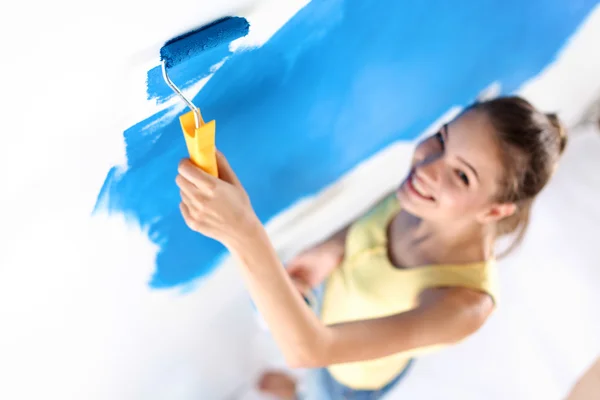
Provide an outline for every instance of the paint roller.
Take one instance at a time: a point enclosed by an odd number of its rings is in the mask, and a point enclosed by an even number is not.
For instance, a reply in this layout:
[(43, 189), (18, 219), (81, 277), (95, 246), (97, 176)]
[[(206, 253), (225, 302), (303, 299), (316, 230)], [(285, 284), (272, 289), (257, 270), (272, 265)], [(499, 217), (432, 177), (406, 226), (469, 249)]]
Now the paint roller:
[(249, 31), (249, 22), (243, 17), (226, 17), (212, 23), (169, 40), (160, 50), (160, 56), (163, 78), (169, 86), (185, 103), (191, 110), (179, 117), (190, 159), (195, 165), (214, 176), (218, 177), (218, 173), (216, 157), (215, 136), (216, 127), (214, 119), (207, 123), (203, 120), (200, 110), (182, 92), (172, 81), (168, 75), (168, 70), (173, 67), (216, 47), (227, 44), (234, 40), (247, 35)]

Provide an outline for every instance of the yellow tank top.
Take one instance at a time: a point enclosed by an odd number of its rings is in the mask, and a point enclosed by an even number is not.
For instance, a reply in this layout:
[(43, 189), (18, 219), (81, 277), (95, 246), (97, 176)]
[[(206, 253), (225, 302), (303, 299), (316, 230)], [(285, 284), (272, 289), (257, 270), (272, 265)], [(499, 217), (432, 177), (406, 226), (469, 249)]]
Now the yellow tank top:
[[(426, 288), (456, 286), (481, 290), (491, 295), (495, 302), (497, 301), (497, 282), (495, 265), (493, 261), (469, 264), (453, 265), (431, 265), (407, 269), (395, 268), (388, 259), (387, 228), (392, 218), (401, 210), (394, 194), (385, 199), (351, 226), (347, 234), (345, 257), (340, 266), (332, 274), (326, 283), (321, 313), (322, 320), (327, 325), (344, 322), (382, 317), (404, 312), (416, 308), (420, 293)], [(401, 353), (374, 360), (340, 364), (329, 366), (328, 370), (336, 380), (349, 387), (359, 390), (376, 390), (382, 388), (400, 373), (412, 356), (439, 349), (443, 345), (437, 345)]]

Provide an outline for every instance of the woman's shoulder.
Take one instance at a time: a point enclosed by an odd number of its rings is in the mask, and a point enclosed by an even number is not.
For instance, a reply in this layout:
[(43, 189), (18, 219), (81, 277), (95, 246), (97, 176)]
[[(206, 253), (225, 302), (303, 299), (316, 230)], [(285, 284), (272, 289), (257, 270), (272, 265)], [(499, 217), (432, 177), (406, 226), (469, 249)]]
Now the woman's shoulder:
[(461, 325), (464, 330), (462, 336), (467, 336), (478, 330), (492, 314), (496, 306), (494, 299), (488, 293), (475, 289), (464, 287), (443, 287), (427, 289), (421, 294), (420, 299), (421, 307), (429, 308), (433, 307), (439, 310), (441, 314), (449, 316)]
[(495, 305), (498, 301), (499, 293), (499, 280), (496, 262), (494, 258), (480, 261), (476, 260), (457, 262), (433, 264), (426, 266), (424, 272), (431, 284), (428, 289), (433, 289), (434, 292), (446, 287), (455, 299), (473, 300), (473, 299), (489, 297)]

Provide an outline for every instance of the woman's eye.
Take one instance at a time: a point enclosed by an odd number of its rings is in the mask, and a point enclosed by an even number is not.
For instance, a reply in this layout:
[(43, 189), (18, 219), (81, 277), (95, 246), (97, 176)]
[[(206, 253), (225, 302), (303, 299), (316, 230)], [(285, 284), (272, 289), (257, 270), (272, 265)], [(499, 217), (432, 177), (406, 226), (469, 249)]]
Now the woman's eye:
[(456, 172), (458, 176), (463, 182), (464, 184), (468, 186), (469, 184), (469, 180), (466, 174), (463, 172), (459, 170), (456, 171)]

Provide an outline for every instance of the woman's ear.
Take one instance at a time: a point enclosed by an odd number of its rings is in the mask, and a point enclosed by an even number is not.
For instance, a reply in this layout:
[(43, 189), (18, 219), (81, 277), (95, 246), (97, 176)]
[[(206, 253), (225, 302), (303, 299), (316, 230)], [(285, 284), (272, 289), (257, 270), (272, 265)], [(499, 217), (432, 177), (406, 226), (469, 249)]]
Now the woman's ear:
[(514, 203), (496, 203), (491, 205), (488, 209), (480, 214), (478, 218), (481, 223), (485, 224), (490, 223), (497, 222), (514, 214), (517, 210), (517, 205)]

